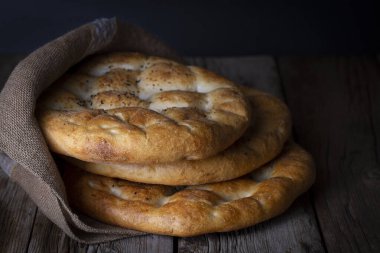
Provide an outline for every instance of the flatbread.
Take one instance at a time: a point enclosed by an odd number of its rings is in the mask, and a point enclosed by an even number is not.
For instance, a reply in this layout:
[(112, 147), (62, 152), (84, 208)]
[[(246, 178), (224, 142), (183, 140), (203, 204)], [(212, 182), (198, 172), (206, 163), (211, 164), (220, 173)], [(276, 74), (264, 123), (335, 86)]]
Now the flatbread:
[(65, 75), (48, 89), (37, 102), (37, 118), (46, 140), (51, 150), (57, 153), (92, 162), (104, 162), (155, 163), (175, 161), (183, 159), (192, 160), (206, 158), (212, 156), (228, 147), (242, 135), (248, 126), (250, 115), (248, 102), (235, 84), (207, 70), (192, 66), (186, 66), (166, 59), (134, 53), (113, 53), (90, 58)]
[(252, 171), (258, 168), (272, 159), (280, 153), (284, 144), (288, 140), (291, 130), (291, 123), (290, 114), (286, 105), (276, 98), (270, 95), (251, 88), (242, 87), (244, 94), (248, 97), (251, 103), (252, 113), (255, 117), (243, 137), (224, 151), (216, 155), (209, 158), (198, 160), (184, 160), (168, 163), (143, 164), (113, 163), (92, 163), (74, 159), (67, 159), (70, 163), (89, 172), (110, 177), (119, 178), (137, 182), (168, 185), (195, 185), (199, 184), (223, 181), (239, 177)]
[(215, 232), (225, 232), (248, 227), (280, 214), (286, 210), (298, 195), (306, 191), (314, 181), (315, 174), (313, 160), (307, 152), (295, 144), (286, 147), (282, 154), (271, 163), (245, 177), (224, 182), (179, 188), (169, 186), (135, 183), (124, 180), (110, 178), (89, 173), (68, 165), (64, 174), (64, 180), (70, 204), (82, 212), (93, 218), (106, 223), (151, 233), (186, 237)]

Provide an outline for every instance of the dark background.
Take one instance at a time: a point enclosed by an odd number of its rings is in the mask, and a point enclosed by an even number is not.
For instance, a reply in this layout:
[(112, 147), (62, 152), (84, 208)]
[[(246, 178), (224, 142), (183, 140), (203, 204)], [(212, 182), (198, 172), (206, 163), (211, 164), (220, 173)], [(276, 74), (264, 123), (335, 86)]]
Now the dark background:
[(380, 30), (377, 7), (375, 1), (283, 1), (279, 0), (263, 1), (186, 1), (152, 0), (120, 1), (91, 0), (70, 1), (66, 0), (22, 1), (8, 1), (1, 2), (0, 17), (0, 53), (19, 53), (29, 52), (46, 42), (75, 27), (100, 17), (111, 17), (116, 16), (139, 25), (156, 35), (178, 50), (181, 54), (193, 56), (231, 56), (253, 54), (287, 55), (318, 54), (356, 54), (380, 52)]

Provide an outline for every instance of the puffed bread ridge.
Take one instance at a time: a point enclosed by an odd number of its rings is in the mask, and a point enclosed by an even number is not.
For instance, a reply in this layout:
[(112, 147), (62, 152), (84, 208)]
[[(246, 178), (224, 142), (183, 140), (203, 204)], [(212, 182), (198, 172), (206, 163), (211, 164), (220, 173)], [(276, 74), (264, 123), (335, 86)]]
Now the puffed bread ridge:
[(63, 178), (67, 188), (68, 198), (71, 205), (89, 216), (106, 223), (151, 233), (185, 237), (215, 232), (225, 232), (248, 227), (280, 214), (286, 210), (294, 200), (298, 196), (310, 187), (315, 177), (314, 163), (310, 155), (295, 143), (287, 146), (279, 157), (262, 168), (253, 172), (249, 176), (224, 182), (179, 188), (168, 186), (136, 183), (118, 179), (114, 179), (89, 173), (71, 166), (67, 165)]

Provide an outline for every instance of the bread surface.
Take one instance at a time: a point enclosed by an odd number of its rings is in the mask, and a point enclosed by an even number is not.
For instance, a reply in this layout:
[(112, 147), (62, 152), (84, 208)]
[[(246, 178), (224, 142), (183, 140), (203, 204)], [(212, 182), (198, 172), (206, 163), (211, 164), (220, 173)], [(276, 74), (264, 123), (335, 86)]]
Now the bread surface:
[(244, 94), (248, 97), (251, 103), (252, 113), (255, 117), (245, 133), (239, 140), (222, 152), (208, 158), (197, 160), (184, 160), (166, 163), (140, 164), (118, 163), (94, 163), (73, 159), (66, 158), (72, 164), (89, 172), (101, 175), (145, 183), (171, 185), (193, 185), (223, 181), (239, 177), (250, 172), (258, 168), (272, 159), (280, 153), (291, 132), (291, 123), (290, 114), (285, 104), (276, 98), (270, 95), (251, 88), (243, 87)]
[(134, 183), (126, 180), (114, 179), (89, 173), (69, 165), (65, 168), (64, 179), (70, 204), (87, 215), (103, 222), (146, 232), (183, 237), (215, 232), (223, 232), (235, 230), (251, 226), (284, 212), (297, 197), (311, 186), (315, 176), (313, 160), (307, 152), (294, 143), (285, 148), (281, 155), (265, 166), (253, 172), (248, 176), (224, 182), (179, 188), (169, 186)]
[(93, 162), (104, 162), (155, 163), (175, 161), (183, 159), (191, 160), (209, 157), (225, 149), (238, 139), (247, 128), (250, 118), (249, 105), (239, 88), (231, 82), (207, 70), (192, 66), (185, 66), (170, 60), (134, 53), (114, 53), (91, 57), (80, 64), (60, 79), (47, 90), (37, 103), (37, 117), (46, 140), (52, 151), (82, 160)]

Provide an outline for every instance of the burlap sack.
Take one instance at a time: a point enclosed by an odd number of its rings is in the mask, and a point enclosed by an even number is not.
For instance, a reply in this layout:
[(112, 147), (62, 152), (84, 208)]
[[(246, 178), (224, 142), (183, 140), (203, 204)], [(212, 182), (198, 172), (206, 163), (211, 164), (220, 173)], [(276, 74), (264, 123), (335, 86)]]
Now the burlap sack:
[(63, 183), (56, 165), (48, 149), (34, 116), (35, 101), (42, 91), (72, 66), (90, 54), (101, 51), (137, 51), (155, 55), (178, 59), (173, 51), (156, 39), (139, 28), (130, 24), (120, 22), (115, 19), (100, 19), (82, 26), (46, 44), (29, 55), (16, 66), (5, 85), (0, 95), (0, 151), (0, 162), (6, 173), (24, 189), (44, 214), (70, 237), (82, 242), (91, 243), (102, 242), (130, 236), (142, 235), (143, 233), (107, 225), (77, 214), (72, 211), (68, 204)]

